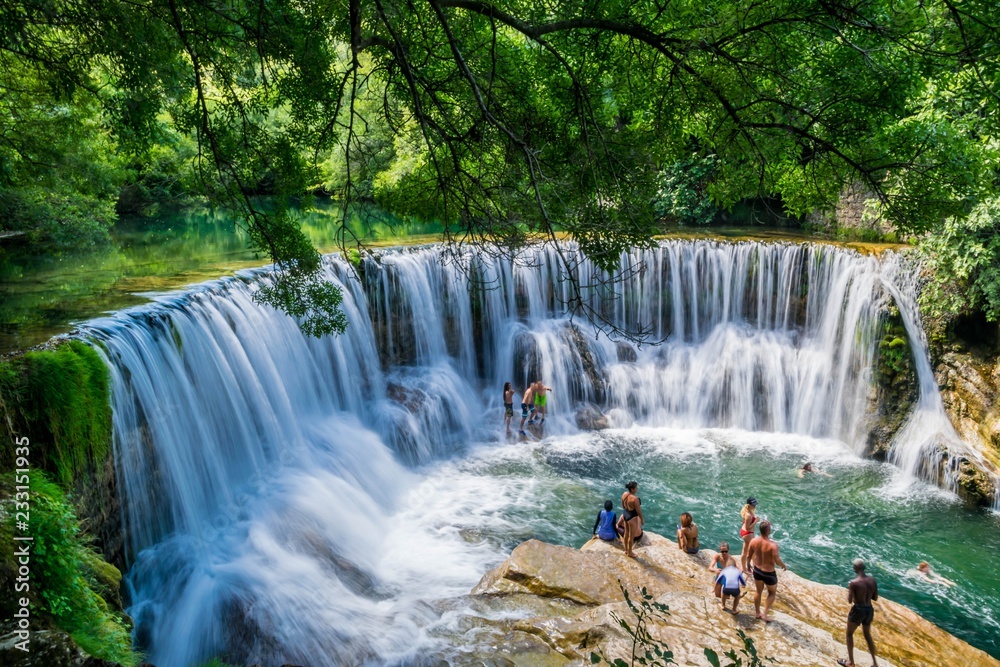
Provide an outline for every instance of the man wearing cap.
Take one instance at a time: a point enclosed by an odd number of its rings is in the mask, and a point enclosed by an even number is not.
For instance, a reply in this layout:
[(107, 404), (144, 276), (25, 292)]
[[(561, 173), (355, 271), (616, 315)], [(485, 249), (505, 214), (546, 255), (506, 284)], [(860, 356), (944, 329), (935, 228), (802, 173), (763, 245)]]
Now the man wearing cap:
[(847, 621), (846, 641), (848, 656), (846, 660), (841, 659), (837, 663), (845, 667), (854, 667), (854, 634), (858, 626), (862, 627), (863, 633), (873, 660), (873, 667), (877, 667), (875, 646), (870, 630), (874, 612), (872, 602), (878, 599), (877, 581), (865, 572), (866, 565), (863, 559), (858, 558), (853, 561), (853, 567), (857, 576), (848, 585), (848, 602), (852, 604)]

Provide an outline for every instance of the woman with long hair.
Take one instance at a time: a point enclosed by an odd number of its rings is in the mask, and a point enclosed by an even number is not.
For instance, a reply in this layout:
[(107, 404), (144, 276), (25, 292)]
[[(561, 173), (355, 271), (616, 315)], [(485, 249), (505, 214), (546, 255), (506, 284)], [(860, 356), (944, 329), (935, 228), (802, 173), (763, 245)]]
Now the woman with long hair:
[(638, 484), (634, 481), (630, 481), (625, 486), (626, 490), (621, 499), (625, 531), (623, 537), (625, 555), (632, 558), (636, 557), (633, 550), (634, 544), (642, 535), (644, 520), (641, 508), (641, 500), (636, 494)]
[(755, 513), (755, 509), (758, 504), (756, 498), (750, 497), (741, 510), (741, 516), (742, 522), (740, 530), (740, 536), (743, 541), (743, 546), (741, 556), (741, 565), (744, 572), (748, 574), (747, 565), (747, 561), (749, 549), (749, 545), (754, 536), (755, 528), (758, 518)]

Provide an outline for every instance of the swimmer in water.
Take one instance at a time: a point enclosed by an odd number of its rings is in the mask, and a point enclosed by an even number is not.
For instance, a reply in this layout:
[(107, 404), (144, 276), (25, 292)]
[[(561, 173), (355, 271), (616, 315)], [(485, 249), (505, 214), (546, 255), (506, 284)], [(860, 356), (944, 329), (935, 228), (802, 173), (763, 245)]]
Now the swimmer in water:
[(813, 467), (811, 462), (806, 462), (798, 471), (798, 478), (804, 478), (807, 473), (811, 473), (828, 477), (832, 477), (832, 475), (820, 470)]
[(910, 573), (923, 579), (929, 583), (942, 585), (950, 587), (956, 585), (956, 583), (940, 575), (933, 571), (930, 565), (927, 561), (921, 561), (916, 569), (910, 571)]

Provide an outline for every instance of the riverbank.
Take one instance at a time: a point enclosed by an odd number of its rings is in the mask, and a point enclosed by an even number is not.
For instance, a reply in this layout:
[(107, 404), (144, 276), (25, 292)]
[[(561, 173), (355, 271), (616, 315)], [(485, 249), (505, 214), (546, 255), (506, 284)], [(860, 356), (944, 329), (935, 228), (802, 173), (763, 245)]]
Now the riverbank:
[[(628, 660), (632, 644), (613, 614), (634, 626), (635, 618), (623, 600), (619, 582), (636, 598), (642, 587), (670, 611), (664, 621), (650, 623), (651, 636), (668, 644), (678, 665), (707, 665), (704, 647), (720, 652), (743, 648), (737, 629), (752, 638), (760, 655), (775, 658), (780, 665), (808, 667), (831, 664), (847, 655), (843, 642), (847, 605), (846, 583), (852, 576), (849, 562), (844, 567), (845, 587), (819, 584), (789, 572), (779, 572), (778, 599), (773, 610), (774, 622), (767, 624), (755, 619), (752, 596), (742, 599), (737, 616), (721, 611), (712, 592), (712, 579), (707, 566), (715, 552), (704, 549), (694, 557), (678, 550), (676, 543), (648, 531), (634, 561), (624, 557), (620, 548), (594, 539), (577, 549), (530, 540), (519, 545), (505, 562), (485, 576), (471, 593), (489, 605), (508, 605), (506, 616), (485, 622), (490, 632), (496, 633), (496, 656), (517, 665), (589, 664), (592, 652)], [(879, 664), (917, 667), (962, 664), (986, 667), (1000, 665), (999, 661), (950, 634), (897, 603), (881, 598), (877, 603), (873, 631)], [(855, 660), (860, 664), (870, 664), (860, 629), (856, 636)], [(512, 614), (511, 607), (522, 610)]]

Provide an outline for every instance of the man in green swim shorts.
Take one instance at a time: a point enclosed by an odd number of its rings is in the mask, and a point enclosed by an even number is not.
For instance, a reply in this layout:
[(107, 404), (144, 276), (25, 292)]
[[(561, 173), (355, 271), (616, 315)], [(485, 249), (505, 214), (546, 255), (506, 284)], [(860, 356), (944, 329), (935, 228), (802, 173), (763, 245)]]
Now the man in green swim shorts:
[[(547, 412), (547, 396), (546, 392), (552, 391), (552, 388), (545, 386), (541, 380), (536, 380), (532, 385), (534, 392), (534, 407), (533, 412), (541, 415), (540, 424), (544, 423)], [(535, 419), (535, 415), (533, 414), (529, 423), (534, 423)]]

